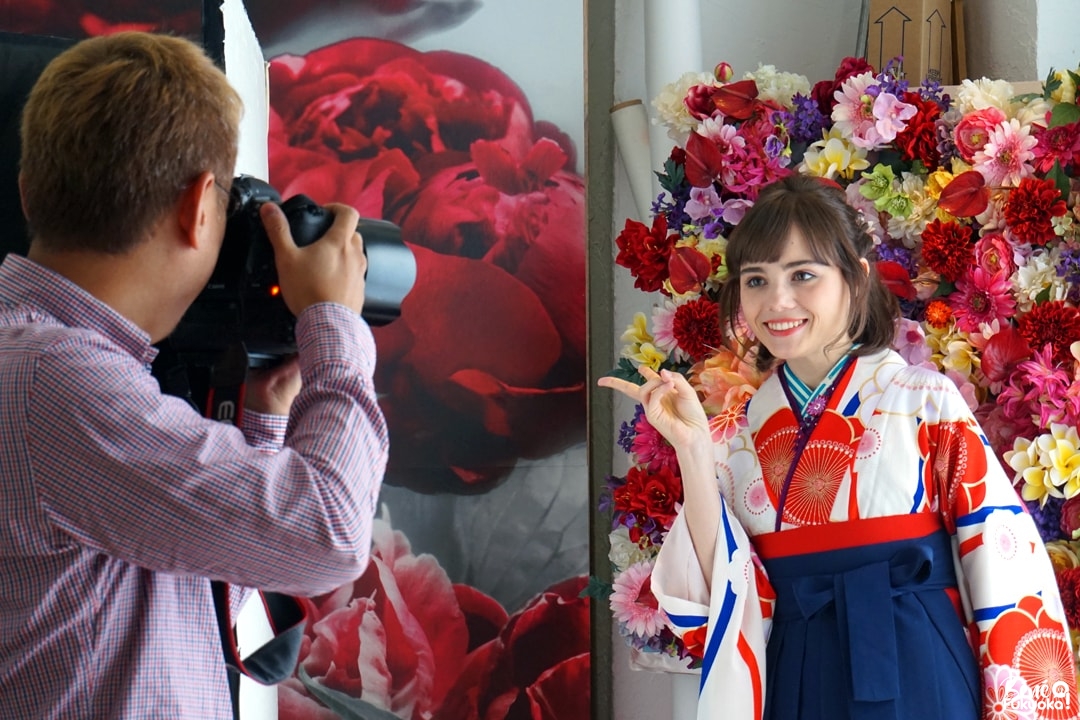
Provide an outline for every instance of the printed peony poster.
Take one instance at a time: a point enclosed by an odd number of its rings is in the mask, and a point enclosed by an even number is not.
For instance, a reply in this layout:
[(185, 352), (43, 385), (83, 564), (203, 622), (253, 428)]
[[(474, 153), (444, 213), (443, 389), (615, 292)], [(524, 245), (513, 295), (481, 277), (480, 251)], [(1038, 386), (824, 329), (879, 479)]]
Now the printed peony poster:
[[(297, 675), (279, 687), (278, 716), (284, 720), (348, 718), (572, 720), (589, 717), (589, 600), (578, 597), (587, 583), (589, 506), (586, 455), (585, 205), (581, 160), (584, 120), (582, 3), (571, 0), (536, 3), (525, 0), (248, 0), (245, 5), (270, 67), (270, 182), (286, 197), (302, 192), (319, 202), (352, 203), (363, 216), (396, 222), (417, 261), (417, 279), (397, 321), (374, 329), (379, 355), (376, 382), (391, 432), (391, 454), (371, 566), (355, 583), (309, 601), (311, 617)], [(202, 2), (113, 0), (22, 0), (3, 5), (0, 30), (80, 37), (136, 27), (199, 36)]]

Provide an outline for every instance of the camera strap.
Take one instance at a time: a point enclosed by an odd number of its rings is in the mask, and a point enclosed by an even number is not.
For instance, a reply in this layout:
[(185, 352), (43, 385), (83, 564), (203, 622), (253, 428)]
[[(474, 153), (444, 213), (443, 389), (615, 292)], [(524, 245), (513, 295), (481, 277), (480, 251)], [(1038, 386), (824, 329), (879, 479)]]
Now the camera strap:
[[(252, 652), (241, 658), (234, 627), (235, 621), (231, 612), (228, 583), (212, 580), (211, 585), (225, 662), (229, 670), (229, 681), (235, 717), (239, 717), (239, 675), (243, 674), (264, 685), (272, 685), (283, 681), (292, 675), (296, 666), (307, 620), (307, 611), (296, 597), (274, 592), (257, 590), (274, 636)], [(225, 349), (211, 368), (210, 385), (204, 414), (209, 418), (234, 424), (239, 422), (243, 407), (244, 389), (248, 367), (248, 355), (242, 343), (236, 342)]]

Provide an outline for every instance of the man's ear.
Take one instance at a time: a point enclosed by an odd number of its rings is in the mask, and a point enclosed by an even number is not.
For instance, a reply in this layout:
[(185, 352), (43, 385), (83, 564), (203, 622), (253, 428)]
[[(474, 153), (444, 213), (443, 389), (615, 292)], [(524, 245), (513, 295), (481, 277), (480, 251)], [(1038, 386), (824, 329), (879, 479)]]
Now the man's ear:
[(21, 210), (24, 218), (29, 223), (24, 186), (24, 174), (20, 171), (18, 175), (18, 185)]
[(183, 236), (185, 244), (191, 247), (198, 247), (203, 240), (206, 231), (211, 222), (212, 215), (217, 209), (216, 205), (219, 201), (214, 183), (214, 174), (206, 170), (184, 189), (176, 204), (176, 223)]

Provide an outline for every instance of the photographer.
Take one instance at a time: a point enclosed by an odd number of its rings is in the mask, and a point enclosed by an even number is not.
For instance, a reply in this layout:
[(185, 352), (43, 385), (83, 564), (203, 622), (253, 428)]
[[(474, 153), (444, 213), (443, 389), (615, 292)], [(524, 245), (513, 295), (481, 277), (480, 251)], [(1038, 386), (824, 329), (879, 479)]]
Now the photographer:
[(296, 318), (297, 359), (250, 380), (240, 428), (203, 418), (184, 401), (161, 393), (150, 369), (155, 344), (171, 332), (211, 276), (222, 244), (236, 155), (241, 102), (223, 75), (196, 44), (138, 32), (83, 40), (49, 64), (32, 91), (23, 115), (20, 190), (33, 237), (27, 258), (9, 255), (0, 267), (0, 654), (0, 718), (230, 718), (232, 711), (209, 580), (299, 595), (323, 593), (359, 576), (368, 562), (371, 525), (387, 454), (386, 430), (371, 384), (376, 352), (362, 310), (366, 262), (354, 209), (333, 204), (334, 226), (317, 242), (299, 249), (278, 206), (263, 204), (260, 214), (274, 248), (282, 294)]

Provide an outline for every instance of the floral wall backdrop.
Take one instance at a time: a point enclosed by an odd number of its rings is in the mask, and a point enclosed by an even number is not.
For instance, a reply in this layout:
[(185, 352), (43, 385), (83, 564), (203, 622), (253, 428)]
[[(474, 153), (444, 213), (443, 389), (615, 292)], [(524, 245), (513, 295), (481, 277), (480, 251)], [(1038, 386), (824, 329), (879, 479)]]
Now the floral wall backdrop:
[[(286, 197), (302, 192), (320, 203), (340, 201), (355, 205), (363, 216), (397, 222), (417, 261), (417, 279), (397, 321), (375, 329), (379, 358), (376, 381), (391, 430), (391, 456), (371, 565), (360, 579), (327, 595), (307, 600), (312, 617), (296, 677), (279, 687), (279, 718), (588, 718), (589, 709), (589, 613), (584, 591), (588, 569), (588, 479), (585, 452), (585, 208), (580, 152), (584, 125), (582, 4), (571, 0), (538, 4), (520, 0), (489, 4), (474, 0), (250, 0), (245, 6), (270, 65), (270, 182)], [(82, 37), (128, 29), (162, 30), (199, 37), (202, 2), (141, 3), (122, 0), (24, 0), (1, 6), (0, 31)]]

